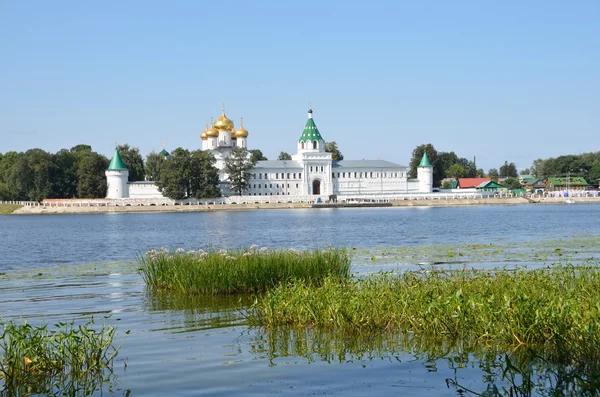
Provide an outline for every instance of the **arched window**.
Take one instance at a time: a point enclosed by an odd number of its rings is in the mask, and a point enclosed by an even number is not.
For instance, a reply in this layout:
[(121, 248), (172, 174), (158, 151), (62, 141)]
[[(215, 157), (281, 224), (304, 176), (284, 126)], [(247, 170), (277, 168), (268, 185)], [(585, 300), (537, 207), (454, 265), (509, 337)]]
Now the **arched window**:
[(317, 141), (313, 141), (313, 149), (317, 149)]
[(301, 148), (304, 149), (305, 149), (305, 145), (303, 140), (301, 143)]

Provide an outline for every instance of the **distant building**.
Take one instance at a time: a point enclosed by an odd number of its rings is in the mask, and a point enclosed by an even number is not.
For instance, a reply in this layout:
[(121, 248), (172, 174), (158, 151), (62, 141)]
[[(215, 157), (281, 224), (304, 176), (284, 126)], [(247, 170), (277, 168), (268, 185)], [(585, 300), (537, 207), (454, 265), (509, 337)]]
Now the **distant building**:
[[(309, 109), (307, 122), (297, 143), (296, 154), (292, 155), (292, 160), (258, 161), (250, 171), (251, 177), (248, 189), (244, 194), (252, 196), (321, 196), (326, 197), (330, 195), (349, 196), (371, 196), (413, 193), (431, 193), (433, 189), (433, 168), (425, 151), (417, 170), (417, 179), (409, 179), (409, 167), (382, 160), (349, 160), (333, 161), (331, 153), (325, 152), (325, 142), (314, 121), (312, 109)], [(247, 148), (248, 131), (240, 123), (240, 128), (235, 130), (233, 121), (226, 117), (224, 109), (222, 115), (211, 126), (201, 133), (202, 149), (212, 154), (216, 160), (215, 166), (219, 171), (220, 187), (225, 196), (230, 195), (228, 176), (225, 170), (225, 161), (234, 147)], [(106, 171), (108, 186), (107, 198), (149, 198), (162, 196), (153, 182), (127, 182), (126, 170), (116, 149), (108, 170)]]

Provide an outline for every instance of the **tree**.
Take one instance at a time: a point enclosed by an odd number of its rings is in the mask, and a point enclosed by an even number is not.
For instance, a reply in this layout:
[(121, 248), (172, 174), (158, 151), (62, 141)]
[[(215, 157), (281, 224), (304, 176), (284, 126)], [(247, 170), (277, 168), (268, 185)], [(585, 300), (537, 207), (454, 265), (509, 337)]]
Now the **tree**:
[(518, 177), (518, 174), (517, 169), (514, 163), (513, 162), (509, 163), (506, 160), (504, 164), (500, 167), (499, 172), (500, 176), (505, 177)]
[(71, 151), (63, 149), (53, 155), (53, 160), (56, 166), (56, 173), (53, 182), (51, 197), (54, 198), (76, 198), (78, 182), (77, 177), (78, 159), (76, 154)]
[(447, 190), (452, 189), (452, 184), (451, 182), (447, 180), (448, 181), (444, 181), (442, 185), (442, 189), (446, 189)]
[(518, 178), (514, 177), (507, 177), (503, 182), (504, 185), (510, 190), (514, 190), (519, 189), (522, 187)]
[(343, 154), (339, 151), (337, 144), (335, 141), (330, 141), (332, 142), (327, 142), (325, 145), (325, 151), (331, 153), (332, 153), (332, 160), (335, 161), (340, 161), (344, 159), (344, 158)]
[(499, 177), (499, 173), (497, 169), (493, 168), (488, 170), (488, 177), (492, 179), (497, 179)]
[(198, 150), (191, 152), (182, 148), (177, 148), (165, 159), (160, 169), (160, 173), (158, 178), (155, 182), (161, 192), (166, 196), (172, 199), (179, 200), (194, 197), (199, 198), (220, 196), (220, 191), (218, 185), (219, 181), (218, 174), (218, 170), (214, 167), (215, 159), (211, 154)]
[(268, 160), (263, 154), (261, 150), (257, 149), (254, 149), (249, 151), (251, 153), (252, 163), (255, 164), (256, 164), (257, 161), (264, 161)]
[(433, 167), (433, 186), (440, 186), (441, 179), (443, 179), (443, 170), (440, 165), (437, 161), (437, 152), (432, 144), (423, 144), (418, 146), (413, 150), (412, 157), (410, 163), (410, 174), (412, 178), (417, 178), (417, 170), (418, 166), (422, 159), (425, 149), (427, 152), (428, 158), (430, 162)]
[(54, 162), (53, 156), (49, 153), (40, 149), (31, 149), (24, 153), (32, 178), (31, 185), (29, 189), (26, 193), (27, 198), (32, 201), (40, 201), (51, 196), (54, 183), (56, 178), (57, 168)]
[(281, 151), (279, 155), (277, 160), (292, 160), (292, 159), (291, 155), (286, 152)]
[(230, 190), (241, 197), (243, 191), (247, 189), (250, 178), (249, 170), (253, 167), (254, 164), (246, 149), (241, 147), (237, 147), (232, 149), (228, 157), (225, 161), (225, 171), (229, 176), (230, 186)]
[(73, 153), (83, 153), (92, 152), (92, 149), (90, 145), (81, 144), (73, 147), (69, 150)]
[(128, 181), (141, 181), (145, 179), (145, 174), (144, 163), (142, 158), (137, 147), (131, 147), (127, 144), (124, 144), (117, 147), (122, 160), (129, 172)]
[(458, 164), (454, 164), (446, 171), (446, 175), (450, 177), (456, 178), (460, 178), (464, 176), (465, 175), (465, 171), (464, 167)]
[(145, 175), (147, 179), (151, 181), (155, 181), (159, 179), (160, 171), (162, 165), (165, 159), (165, 157), (159, 153), (153, 151), (147, 155), (145, 163)]
[(109, 164), (109, 159), (95, 152), (88, 152), (82, 155), (78, 163), (77, 176), (78, 178), (77, 193), (78, 198), (102, 198), (106, 197), (107, 189), (107, 183), (105, 173)]
[(529, 175), (531, 174), (531, 170), (528, 168), (526, 168), (524, 169), (520, 171), (519, 170), (519, 175)]

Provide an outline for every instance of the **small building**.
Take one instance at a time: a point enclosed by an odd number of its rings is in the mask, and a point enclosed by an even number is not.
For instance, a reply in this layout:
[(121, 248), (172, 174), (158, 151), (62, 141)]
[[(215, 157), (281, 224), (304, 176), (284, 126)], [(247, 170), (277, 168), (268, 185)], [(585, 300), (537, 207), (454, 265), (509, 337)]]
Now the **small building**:
[(476, 187), (478, 191), (492, 191), (505, 190), (506, 186), (499, 183), (495, 181), (491, 181), (483, 182)]
[(539, 193), (543, 192), (546, 188), (546, 184), (545, 184), (543, 179), (530, 175), (522, 175), (518, 178), (523, 189), (534, 192)]
[(468, 189), (479, 188), (479, 186), (483, 184), (491, 181), (491, 179), (489, 178), (458, 178), (458, 182), (457, 187), (459, 189)]
[(574, 177), (548, 177), (545, 181), (546, 189), (549, 191), (572, 190), (585, 190), (589, 185), (586, 180), (582, 177)]

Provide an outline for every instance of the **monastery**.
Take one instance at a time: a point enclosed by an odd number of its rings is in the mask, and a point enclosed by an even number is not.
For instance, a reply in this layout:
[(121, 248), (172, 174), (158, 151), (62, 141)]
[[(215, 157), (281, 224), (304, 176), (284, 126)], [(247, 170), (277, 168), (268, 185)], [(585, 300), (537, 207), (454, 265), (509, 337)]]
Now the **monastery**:
[[(317, 127), (313, 118), (313, 111), (309, 108), (307, 121), (296, 145), (296, 151), (291, 160), (278, 160), (258, 161), (250, 171), (251, 177), (245, 196), (305, 196), (325, 200), (331, 195), (345, 198), (388, 196), (397, 194), (426, 193), (432, 192), (433, 178), (433, 169), (425, 151), (417, 170), (417, 179), (409, 179), (409, 167), (382, 160), (347, 160), (333, 161), (331, 153), (325, 151), (325, 142)], [(220, 187), (224, 196), (230, 196), (228, 176), (225, 171), (225, 161), (233, 147), (247, 148), (249, 132), (241, 125), (236, 131), (233, 121), (226, 117), (224, 108), (222, 114), (211, 126), (201, 133), (202, 150), (207, 151), (215, 157), (220, 181)], [(163, 197), (154, 183), (149, 181), (128, 182), (128, 172), (116, 149), (106, 172), (108, 185), (107, 198), (150, 198)], [(164, 150), (163, 155), (169, 155)]]

